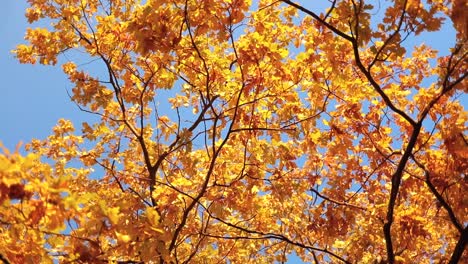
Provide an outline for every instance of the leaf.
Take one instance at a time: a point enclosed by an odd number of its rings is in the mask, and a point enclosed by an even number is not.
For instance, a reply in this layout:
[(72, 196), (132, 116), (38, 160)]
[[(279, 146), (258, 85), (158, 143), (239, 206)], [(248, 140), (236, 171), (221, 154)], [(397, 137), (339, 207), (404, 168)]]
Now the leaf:
[[(346, 263), (412, 262), (417, 263), (445, 262), (448, 256), (455, 256), (454, 263), (463, 261), (457, 252), (462, 239), (458, 235), (466, 222), (467, 115), (460, 91), (466, 89), (466, 36), (465, 1), (393, 1), (386, 5), (353, 1), (331, 1), (313, 5), (302, 1), (252, 1), (248, 0), (196, 1), (97, 1), (29, 0), (26, 15), (28, 22), (42, 25), (26, 29), (24, 41), (13, 52), (20, 63), (39, 63), (61, 68), (68, 80), (69, 97), (82, 113), (81, 129), (75, 130), (75, 121), (60, 118), (48, 136), (33, 140), (15, 151), (1, 150), (0, 159), (0, 257), (11, 263), (106, 263), (252, 263), (290, 262), (295, 253), (303, 262)], [(27, 97), (31, 88), (46, 93), (47, 75), (43, 81), (21, 90)], [(453, 39), (454, 47), (434, 45), (438, 39)], [(33, 105), (22, 105), (25, 111), (34, 112)], [(49, 107), (48, 103), (37, 97), (38, 105)], [(7, 113), (15, 119), (15, 112), (8, 109)], [(62, 109), (51, 109), (64, 116)], [(393, 252), (386, 252), (391, 242)]]
[(116, 231), (115, 232), (118, 242), (119, 240), (119, 243), (128, 243), (132, 239), (130, 235), (123, 234)]

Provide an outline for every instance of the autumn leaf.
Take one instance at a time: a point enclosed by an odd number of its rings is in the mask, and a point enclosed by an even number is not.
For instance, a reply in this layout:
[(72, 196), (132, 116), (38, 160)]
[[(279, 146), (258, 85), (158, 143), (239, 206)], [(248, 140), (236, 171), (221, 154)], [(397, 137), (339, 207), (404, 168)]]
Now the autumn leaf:
[[(38, 63), (61, 68), (70, 81), (66, 86), (72, 101), (90, 117), (77, 125), (63, 116), (45, 139), (34, 139), (22, 149), (0, 153), (0, 257), (11, 263), (117, 263), (261, 263), (288, 262), (294, 253), (305, 262), (344, 263), (462, 262), (466, 257), (466, 139), (467, 116), (461, 92), (466, 91), (466, 21), (462, 13), (465, 1), (391, 1), (385, 5), (361, 1), (324, 1), (313, 5), (292, 1), (208, 0), (88, 1), (30, 0), (25, 12), (29, 23), (40, 22), (25, 31), (25, 41), (12, 51), (20, 63)], [(417, 35), (449, 38), (450, 32), (440, 31), (443, 25), (454, 29), (455, 45), (449, 50), (436, 50), (431, 39), (424, 44)]]

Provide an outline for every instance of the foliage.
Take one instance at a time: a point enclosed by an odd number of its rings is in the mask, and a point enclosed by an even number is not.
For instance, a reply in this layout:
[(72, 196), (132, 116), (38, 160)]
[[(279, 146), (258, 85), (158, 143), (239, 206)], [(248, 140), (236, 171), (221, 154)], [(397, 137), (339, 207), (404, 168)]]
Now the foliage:
[[(26, 12), (29, 23), (44, 20), (49, 27), (29, 29), (26, 33), (27, 44), (19, 45), (14, 52), (21, 63), (60, 64), (73, 85), (70, 96), (80, 109), (97, 117), (96, 122), (83, 123), (78, 131), (70, 121), (60, 120), (49, 138), (28, 143), (26, 157), (5, 150), (0, 159), (0, 237), (0, 259), (7, 263), (51, 263), (55, 259), (68, 263), (266, 263), (286, 261), (293, 252), (306, 262), (385, 263), (454, 263), (468, 259), (465, 249), (468, 237), (467, 181), (466, 177), (468, 145), (465, 133), (467, 114), (459, 99), (467, 90), (467, 21), (463, 14), (467, 2), (461, 0), (325, 1), (330, 6), (322, 12), (312, 4), (266, 0), (171, 0), (28, 0), (30, 7)], [(415, 44), (418, 35), (440, 30), (442, 24), (452, 21), (457, 33), (455, 46), (442, 55), (427, 44)]]

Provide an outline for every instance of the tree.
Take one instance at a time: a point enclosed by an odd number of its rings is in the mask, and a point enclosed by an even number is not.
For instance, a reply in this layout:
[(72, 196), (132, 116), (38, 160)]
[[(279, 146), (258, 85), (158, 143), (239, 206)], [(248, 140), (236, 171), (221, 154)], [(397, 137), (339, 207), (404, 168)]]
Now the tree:
[[(0, 160), (1, 222), (0, 259), (7, 263), (52, 263), (53, 259), (82, 263), (256, 263), (285, 262), (293, 251), (306, 262), (357, 263), (456, 263), (467, 259), (467, 160), (466, 113), (460, 99), (467, 90), (467, 22), (463, 14), (467, 2), (459, 0), (330, 1), (324, 12), (293, 1), (204, 0), (141, 1), (131, 0), (30, 0), (26, 15), (30, 23), (43, 19), (51, 26), (27, 30), (25, 39), (30, 43), (16, 47), (16, 57), (23, 63), (60, 64), (74, 86), (69, 96), (82, 111), (88, 112), (98, 120), (82, 124), (78, 131), (69, 120), (60, 120), (46, 140), (32, 140), (26, 147), (30, 154), (25, 157), (5, 150)], [(443, 56), (426, 44), (409, 45), (408, 41), (425, 32), (438, 31), (442, 24), (451, 22), (457, 31), (456, 44)]]

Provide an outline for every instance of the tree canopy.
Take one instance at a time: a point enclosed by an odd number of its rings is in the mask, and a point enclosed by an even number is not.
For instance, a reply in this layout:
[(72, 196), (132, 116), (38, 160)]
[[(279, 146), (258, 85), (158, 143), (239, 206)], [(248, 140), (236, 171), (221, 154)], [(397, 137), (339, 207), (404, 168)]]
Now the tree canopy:
[[(467, 91), (467, 2), (462, 0), (395, 0), (391, 1), (335, 0), (324, 1), (252, 0), (28, 0), (27, 18), (30, 24), (39, 21), (48, 26), (28, 28), (25, 37), (27, 43), (18, 45), (14, 53), (21, 63), (61, 66), (71, 83), (69, 95), (79, 111), (89, 112), (90, 121), (78, 125), (62, 118), (46, 139), (35, 139), (25, 145), (27, 156), (4, 149), (0, 157), (0, 260), (6, 263), (204, 263), (262, 263), (285, 262), (293, 254), (310, 263), (448, 263), (467, 262), (468, 221), (467, 192), (468, 145), (466, 133), (467, 113), (461, 100)], [(443, 23), (452, 25), (456, 32), (456, 43), (448, 50), (435, 50), (430, 43), (418, 43), (418, 35), (441, 30)]]

